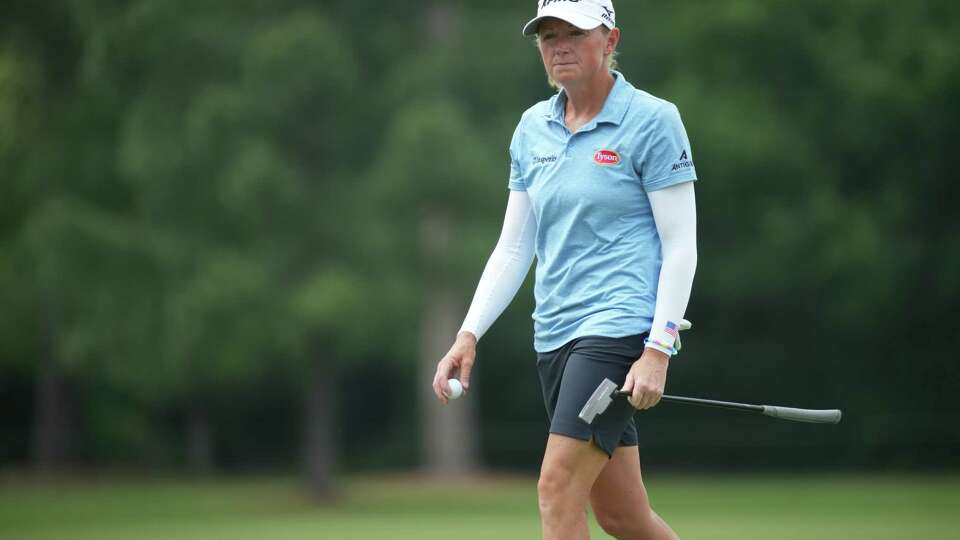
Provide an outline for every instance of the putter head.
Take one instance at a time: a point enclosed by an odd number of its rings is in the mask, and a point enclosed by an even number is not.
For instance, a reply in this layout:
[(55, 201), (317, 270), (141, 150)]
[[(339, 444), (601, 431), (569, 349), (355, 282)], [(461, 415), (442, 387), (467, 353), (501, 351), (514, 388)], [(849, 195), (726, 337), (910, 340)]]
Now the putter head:
[(593, 393), (579, 414), (579, 419), (589, 425), (595, 420), (596, 416), (604, 412), (613, 401), (613, 397), (617, 389), (617, 385), (612, 381), (608, 379), (604, 379)]

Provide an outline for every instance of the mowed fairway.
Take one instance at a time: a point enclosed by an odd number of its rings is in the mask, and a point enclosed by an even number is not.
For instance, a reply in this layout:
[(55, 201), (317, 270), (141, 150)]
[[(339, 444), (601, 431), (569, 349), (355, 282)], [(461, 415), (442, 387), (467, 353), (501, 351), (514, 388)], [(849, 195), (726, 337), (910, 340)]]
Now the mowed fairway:
[[(344, 495), (336, 505), (323, 507), (308, 503), (292, 479), (225, 480), (196, 483), (172, 480), (140, 481), (72, 481), (60, 484), (37, 484), (17, 479), (0, 482), (0, 539), (167, 540), (321, 539), (502, 540), (539, 538), (534, 478), (494, 478), (440, 485), (408, 477), (352, 479), (344, 482)], [(685, 539), (779, 539), (960, 539), (960, 476), (928, 476), (782, 476), (658, 476), (647, 479), (655, 507)], [(594, 538), (607, 538), (594, 524)]]

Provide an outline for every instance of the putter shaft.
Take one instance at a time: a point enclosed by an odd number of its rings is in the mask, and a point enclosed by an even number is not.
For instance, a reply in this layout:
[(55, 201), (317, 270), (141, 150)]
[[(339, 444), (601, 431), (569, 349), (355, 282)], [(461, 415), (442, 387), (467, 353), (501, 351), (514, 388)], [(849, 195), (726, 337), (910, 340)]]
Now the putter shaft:
[[(677, 396), (676, 396), (665, 395), (661, 396), (662, 401), (725, 409), (760, 414), (775, 418), (800, 422), (826, 424), (838, 424), (841, 420), (843, 412), (838, 409), (822, 410), (802, 409), (777, 406), (748, 404)], [(617, 389), (616, 394), (625, 396), (629, 394)]]
[[(662, 395), (661, 401), (713, 407), (733, 410), (748, 411), (750, 412), (763, 413), (765, 407), (761, 405), (746, 404), (705, 399), (668, 395)], [(631, 394), (618, 389), (617, 394), (624, 396)]]

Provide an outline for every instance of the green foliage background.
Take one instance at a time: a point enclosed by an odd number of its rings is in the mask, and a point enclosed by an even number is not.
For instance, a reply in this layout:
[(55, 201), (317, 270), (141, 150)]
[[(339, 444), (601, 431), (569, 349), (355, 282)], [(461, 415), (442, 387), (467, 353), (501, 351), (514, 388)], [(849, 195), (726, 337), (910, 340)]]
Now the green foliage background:
[[(535, 48), (518, 31), (533, 11), (533, 2), (159, 1), (52, 1), (39, 4), (14, 0), (0, 10), (0, 385), (6, 402), (0, 415), (0, 465), (27, 461), (36, 378), (47, 358), (58, 358), (74, 393), (83, 462), (180, 467), (179, 424), (189, 404), (204, 401), (218, 427), (219, 463), (227, 467), (292, 466), (299, 448), (299, 413), (310, 356), (319, 351), (343, 391), (339, 411), (346, 468), (362, 469), (416, 465), (416, 361), (421, 292), (441, 281), (468, 298), (497, 236), (506, 196), (507, 143), (523, 109), (550, 95)], [(725, 399), (845, 409), (845, 421), (836, 427), (799, 426), (664, 407), (639, 416), (647, 459), (680, 467), (955, 467), (960, 437), (951, 426), (960, 406), (956, 362), (960, 259), (956, 142), (960, 137), (960, 7), (949, 1), (619, 1), (621, 69), (635, 85), (678, 104), (697, 156), (700, 264), (688, 316), (697, 325), (671, 369), (669, 392)], [(530, 283), (481, 344), (477, 384), (484, 461), (492, 467), (535, 469), (546, 428), (533, 368)], [(422, 251), (423, 220), (437, 216), (451, 222), (452, 248), (440, 257)]]

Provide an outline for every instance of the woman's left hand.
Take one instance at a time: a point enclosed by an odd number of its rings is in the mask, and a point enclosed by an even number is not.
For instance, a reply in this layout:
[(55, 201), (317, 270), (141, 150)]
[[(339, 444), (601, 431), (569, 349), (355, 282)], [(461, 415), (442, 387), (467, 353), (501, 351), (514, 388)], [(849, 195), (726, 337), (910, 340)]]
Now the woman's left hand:
[(650, 348), (646, 348), (640, 359), (633, 363), (622, 387), (622, 391), (632, 392), (628, 399), (633, 407), (642, 410), (655, 406), (660, 400), (664, 392), (667, 372), (670, 356), (660, 351)]

